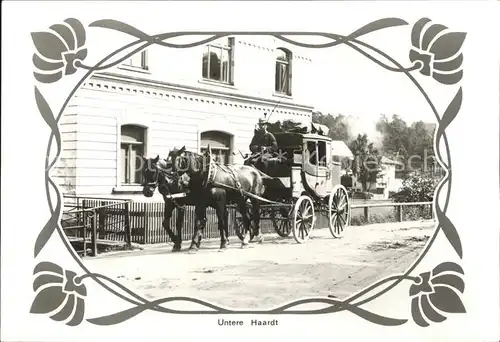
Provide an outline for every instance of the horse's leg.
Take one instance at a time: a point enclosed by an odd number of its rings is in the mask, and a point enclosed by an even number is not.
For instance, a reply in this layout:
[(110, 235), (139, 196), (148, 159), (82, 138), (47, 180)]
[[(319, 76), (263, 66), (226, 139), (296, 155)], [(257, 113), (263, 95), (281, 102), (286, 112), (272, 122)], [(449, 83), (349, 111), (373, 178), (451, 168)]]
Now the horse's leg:
[(227, 248), (227, 243), (226, 238), (227, 240), (226, 227), (226, 215), (225, 215), (227, 211), (226, 208), (226, 204), (224, 200), (220, 200), (216, 202), (216, 212), (218, 224), (218, 228), (220, 233), (220, 241), (221, 239), (220, 249), (223, 249)]
[(228, 223), (229, 215), (227, 207), (227, 202), (224, 208), (224, 228), (226, 241), (226, 245), (230, 244), (229, 243), (229, 231), (228, 227), (229, 221)]
[(200, 231), (203, 228), (205, 216), (205, 206), (201, 203), (197, 203), (195, 206), (195, 225), (190, 247), (188, 248), (192, 251), (197, 251), (199, 248), (201, 240)]
[(166, 231), (170, 239), (174, 244), (174, 246), (172, 250), (174, 252), (179, 251), (181, 250), (181, 246), (170, 226), (170, 220), (172, 216), (173, 211), (175, 207), (173, 202), (170, 200), (166, 200), (165, 202), (164, 219), (162, 223), (163, 227)]
[[(249, 226), (250, 242), (253, 242), (255, 235), (254, 223), (252, 222), (253, 218), (253, 208), (249, 208), (248, 205), (248, 199), (246, 199), (247, 207), (247, 211), (249, 219)], [(249, 202), (251, 203), (249, 204), (253, 206), (253, 202)]]
[(259, 201), (255, 199), (251, 199), (252, 206), (251, 221), (253, 221), (253, 227), (254, 235), (253, 233), (256, 242), (261, 243), (263, 242), (263, 239), (260, 228), (260, 203)]
[(207, 208), (205, 205), (205, 207), (202, 211), (200, 208), (200, 213), (197, 215), (201, 215), (198, 220), (199, 229), (199, 233), (196, 244), (198, 248), (200, 247), (202, 238), (205, 231), (207, 219), (206, 216), (206, 212)]
[(250, 225), (247, 208), (246, 201), (243, 197), (242, 199), (238, 201), (238, 206), (242, 219), (244, 230), (245, 231), (244, 238), (242, 242), (242, 247), (248, 245), (249, 241), (249, 227)]
[(178, 248), (177, 249), (177, 250), (181, 250), (182, 242), (182, 229), (184, 221), (185, 213), (185, 207), (178, 207), (177, 210), (176, 230), (177, 235), (177, 239), (174, 247)]

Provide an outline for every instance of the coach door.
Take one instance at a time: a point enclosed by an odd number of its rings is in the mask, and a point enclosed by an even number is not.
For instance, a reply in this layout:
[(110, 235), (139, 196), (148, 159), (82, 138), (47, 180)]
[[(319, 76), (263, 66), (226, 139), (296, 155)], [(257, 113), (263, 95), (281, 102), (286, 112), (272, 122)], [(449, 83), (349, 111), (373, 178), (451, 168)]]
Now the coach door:
[(305, 154), (303, 162), (303, 170), (305, 174), (305, 179), (308, 186), (314, 190), (317, 195), (322, 196), (326, 195), (329, 188), (328, 183), (329, 177), (330, 179), (329, 162), (331, 157), (327, 147), (328, 145), (326, 141), (308, 140), (304, 140), (304, 152)]
[(330, 191), (331, 183), (331, 169), (330, 171), (331, 163), (331, 147), (328, 141), (319, 140), (316, 144), (317, 146), (317, 168), (316, 193), (320, 196), (324, 196)]
[(331, 185), (330, 179), (331, 177), (330, 167), (331, 157), (330, 145), (328, 141), (320, 140), (304, 140), (304, 150), (305, 156), (303, 165), (303, 169), (305, 174), (305, 178), (309, 187), (313, 189), (318, 196), (325, 196), (330, 189)]

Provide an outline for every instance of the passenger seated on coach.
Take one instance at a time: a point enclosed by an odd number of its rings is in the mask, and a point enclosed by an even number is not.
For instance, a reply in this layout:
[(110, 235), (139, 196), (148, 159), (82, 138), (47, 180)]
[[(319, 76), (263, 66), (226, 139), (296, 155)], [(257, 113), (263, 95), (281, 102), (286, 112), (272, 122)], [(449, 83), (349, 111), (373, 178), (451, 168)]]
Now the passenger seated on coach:
[(268, 122), (261, 122), (256, 125), (254, 132), (254, 136), (250, 144), (249, 148), (252, 153), (251, 159), (252, 161), (258, 169), (262, 169), (267, 166), (270, 161), (274, 161), (278, 148), (277, 142), (275, 137), (272, 133), (267, 130)]
[(261, 123), (257, 124), (254, 131), (254, 136), (250, 144), (249, 148), (252, 154), (261, 153), (273, 153), (277, 152), (277, 148), (278, 148), (276, 139), (274, 135), (267, 130), (268, 123), (266, 122)]

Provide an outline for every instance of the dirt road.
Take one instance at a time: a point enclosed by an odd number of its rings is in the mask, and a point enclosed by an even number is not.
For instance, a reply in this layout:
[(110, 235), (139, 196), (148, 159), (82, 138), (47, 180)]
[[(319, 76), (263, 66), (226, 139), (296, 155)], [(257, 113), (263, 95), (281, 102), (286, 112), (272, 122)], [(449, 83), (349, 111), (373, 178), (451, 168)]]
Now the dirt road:
[[(284, 239), (274, 235), (266, 235), (264, 244), (252, 244), (244, 250), (238, 240), (232, 240), (228, 249), (222, 252), (218, 250), (219, 241), (204, 241), (198, 253), (190, 254), (185, 251), (172, 254), (170, 245), (148, 247), (140, 251), (121, 252), (85, 259), (85, 263), (94, 272), (99, 272), (118, 280), (132, 290), (151, 299), (174, 296), (189, 296), (205, 300), (229, 308), (267, 309), (302, 297), (333, 295), (341, 299), (388, 275), (404, 272), (417, 257), (434, 228), (434, 222), (430, 221), (380, 224), (349, 227), (342, 239), (332, 239), (328, 229), (317, 229), (306, 244), (297, 244), (292, 238)], [(189, 247), (187, 242), (183, 247)]]

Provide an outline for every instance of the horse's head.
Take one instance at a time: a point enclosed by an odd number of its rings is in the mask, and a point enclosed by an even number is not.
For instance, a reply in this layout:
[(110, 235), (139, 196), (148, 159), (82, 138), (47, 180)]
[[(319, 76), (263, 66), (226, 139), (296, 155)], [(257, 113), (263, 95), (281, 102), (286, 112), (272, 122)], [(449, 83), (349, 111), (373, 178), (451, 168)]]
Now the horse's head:
[(158, 156), (155, 158), (142, 158), (143, 192), (144, 196), (148, 197), (152, 197), (157, 187), (159, 188), (159, 192), (164, 195), (179, 192), (175, 182), (175, 176), (172, 170), (171, 163), (167, 160), (162, 159)]
[(189, 167), (189, 161), (187, 157), (187, 152), (185, 146), (184, 146), (180, 149), (178, 149), (174, 147), (174, 149), (169, 152), (167, 160), (171, 163), (172, 167), (172, 172), (173, 172), (178, 175), (179, 175), (188, 171)]
[(189, 187), (192, 180), (198, 181), (202, 179), (206, 168), (204, 156), (186, 150), (185, 146), (179, 149), (175, 148), (169, 153), (169, 160), (172, 164), (172, 172), (177, 176), (177, 185), (181, 188), (183, 192), (189, 192)]
[(148, 197), (152, 197), (155, 191), (159, 184), (159, 174), (158, 163), (160, 159), (159, 155), (155, 158), (148, 158), (142, 157), (142, 166), (141, 173), (142, 171), (143, 188), (143, 192), (144, 196)]

